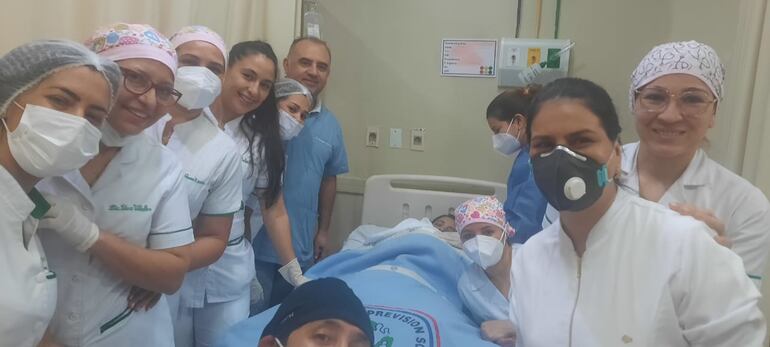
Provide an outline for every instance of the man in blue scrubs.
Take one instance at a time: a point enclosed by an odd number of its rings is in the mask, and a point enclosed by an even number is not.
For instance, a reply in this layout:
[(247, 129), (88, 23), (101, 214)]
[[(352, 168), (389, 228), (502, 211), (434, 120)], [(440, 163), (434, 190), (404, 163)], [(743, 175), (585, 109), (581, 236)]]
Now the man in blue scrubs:
[[(325, 87), (330, 72), (331, 58), (330, 50), (324, 41), (314, 38), (298, 38), (292, 44), (288, 55), (283, 62), (283, 67), (287, 77), (298, 81), (307, 87), (313, 94), (316, 104), (306, 119), (302, 131), (286, 144), (287, 161), (283, 185), (283, 192), (292, 230), (292, 241), (294, 249), (303, 271), (307, 270), (315, 261), (328, 254), (327, 244), (330, 222), (336, 191), (336, 176), (348, 172), (348, 161), (341, 128), (334, 114), (322, 104), (318, 97)], [(263, 288), (263, 303), (254, 308), (259, 312), (282, 301), (292, 288), (279, 273), (280, 261), (266, 232), (262, 230), (256, 236), (253, 244), (257, 279)]]

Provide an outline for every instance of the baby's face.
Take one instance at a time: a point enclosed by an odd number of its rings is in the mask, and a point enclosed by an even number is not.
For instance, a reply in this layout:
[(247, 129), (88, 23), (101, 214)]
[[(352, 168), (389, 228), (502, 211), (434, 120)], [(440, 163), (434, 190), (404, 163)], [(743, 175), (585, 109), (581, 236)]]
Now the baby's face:
[(434, 227), (443, 232), (456, 232), (454, 219), (445, 216), (438, 219), (433, 222)]

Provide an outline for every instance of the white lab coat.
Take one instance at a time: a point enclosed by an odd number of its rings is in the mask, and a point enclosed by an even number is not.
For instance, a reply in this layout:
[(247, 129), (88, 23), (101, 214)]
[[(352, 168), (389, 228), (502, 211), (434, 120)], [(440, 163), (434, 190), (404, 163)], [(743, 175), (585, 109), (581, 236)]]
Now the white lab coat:
[[(39, 190), (55, 195), (75, 205), (87, 217), (96, 223), (100, 228), (138, 246), (158, 250), (183, 246), (193, 241), (187, 196), (182, 185), (182, 168), (172, 152), (144, 134), (140, 134), (124, 147), (111, 161), (93, 186), (89, 186), (78, 170), (60, 177), (48, 178), (38, 184)], [(58, 275), (59, 298), (51, 328), (57, 341), (67, 346), (173, 346), (171, 317), (164, 297), (156, 306), (148, 311), (132, 311), (127, 309), (127, 297), (132, 286), (116, 276), (96, 258), (87, 253), (81, 253), (71, 247), (52, 230), (40, 230), (41, 239), (51, 262), (51, 267)]]
[[(726, 226), (725, 234), (733, 243), (732, 250), (742, 258), (746, 271), (757, 287), (761, 287), (761, 280), (770, 248), (770, 204), (764, 194), (749, 182), (710, 159), (703, 150), (699, 149), (683, 174), (665, 193), (658, 203), (667, 207), (671, 202), (687, 203), (699, 208), (712, 211)], [(637, 165), (638, 142), (623, 146), (622, 174), (619, 184), (635, 195), (639, 196), (639, 181)]]
[[(199, 214), (212, 215), (224, 215), (233, 214), (239, 210), (242, 204), (241, 189), (241, 173), (240, 160), (235, 143), (230, 137), (214, 125), (205, 116), (200, 116), (194, 119), (174, 126), (174, 130), (166, 145), (176, 155), (183, 167), (184, 175), (183, 185), (188, 193), (188, 199), (190, 207), (190, 215), (194, 220)], [(171, 119), (171, 115), (166, 115), (144, 132), (156, 140), (161, 141), (164, 128)]]
[[(235, 144), (230, 137), (210, 122), (205, 115), (201, 115), (195, 119), (175, 125), (166, 147), (176, 154), (183, 167), (184, 175), (183, 185), (187, 193), (190, 207), (190, 215), (194, 220), (199, 214), (212, 215), (235, 215), (242, 207), (242, 176), (239, 156)], [(209, 280), (210, 266), (188, 272), (180, 291), (176, 293), (181, 298), (176, 298), (184, 307), (201, 308), (205, 302), (207, 287), (221, 284)], [(156, 140), (161, 141), (164, 128), (171, 119), (169, 114), (144, 131)], [(235, 246), (242, 244), (243, 233), (230, 236), (228, 245)]]
[[(472, 263), (462, 274), (458, 282), (458, 291), (465, 307), (470, 311), (472, 317), (476, 323), (480, 324), (486, 321), (493, 320), (506, 320), (509, 316), (509, 302), (506, 296), (501, 293), (478, 264)], [(512, 258), (516, 253), (517, 249), (521, 244), (512, 244)]]
[(42, 208), (44, 200), (34, 194), (28, 196), (5, 168), (0, 165), (0, 228), (0, 274), (2, 274), (0, 286), (0, 346), (36, 346), (42, 337), (53, 315), (56, 302), (56, 275), (50, 271), (41, 245), (36, 232), (38, 220), (47, 211)]
[[(231, 302), (237, 300), (250, 291), (251, 280), (255, 277), (254, 256), (252, 248), (249, 242), (240, 241), (236, 243), (232, 242), (228, 246), (220, 259), (209, 267), (205, 285), (206, 302), (213, 303)], [(243, 117), (239, 117), (225, 124), (223, 132), (234, 141), (240, 167), (240, 175), (239, 179), (241, 188), (238, 198), (244, 201), (253, 191), (255, 186), (262, 176), (259, 170), (253, 172), (249, 164), (248, 140), (240, 130), (239, 123)], [(230, 240), (243, 240), (245, 229), (244, 209), (240, 208), (234, 215), (230, 235)], [(205, 108), (203, 113), (213, 118), (209, 109)], [(255, 160), (259, 161), (261, 156), (257, 155)], [(255, 137), (255, 146), (259, 139)]]
[(577, 256), (572, 243), (561, 227), (561, 223), (556, 223), (534, 236), (520, 248), (513, 262), (510, 317), (517, 329), (517, 346), (720, 346), (729, 347), (762, 345), (766, 331), (765, 321), (758, 307), (759, 293), (745, 273), (740, 258), (711, 239), (704, 224), (676, 213), (657, 204), (635, 197), (620, 189), (614, 202), (588, 235), (585, 254), (581, 258)]

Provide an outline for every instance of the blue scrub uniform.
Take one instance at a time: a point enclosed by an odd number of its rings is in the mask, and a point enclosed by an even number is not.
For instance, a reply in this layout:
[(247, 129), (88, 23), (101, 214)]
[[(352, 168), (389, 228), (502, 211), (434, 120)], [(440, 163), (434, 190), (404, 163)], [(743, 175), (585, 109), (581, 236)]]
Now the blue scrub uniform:
[(531, 236), (542, 230), (543, 217), (546, 211), (547, 201), (536, 185), (530, 164), (529, 146), (522, 148), (514, 162), (508, 179), (507, 188), (507, 198), (504, 204), (504, 208), (506, 215), (506, 220), (516, 231), (513, 242), (522, 244), (528, 240)]
[[(348, 173), (348, 161), (341, 128), (334, 114), (323, 105), (308, 115), (301, 132), (287, 143), (286, 151), (287, 161), (283, 184), (283, 192), (292, 232), (292, 243), (300, 265), (305, 270), (313, 264), (314, 246), (313, 242), (317, 231), (319, 192), (323, 178)], [(253, 246), (257, 279), (263, 288), (266, 301), (280, 301), (292, 288), (290, 284), (284, 280), (278, 272), (280, 260), (263, 225), (254, 239)], [(253, 311), (260, 311), (261, 307), (255, 307)]]

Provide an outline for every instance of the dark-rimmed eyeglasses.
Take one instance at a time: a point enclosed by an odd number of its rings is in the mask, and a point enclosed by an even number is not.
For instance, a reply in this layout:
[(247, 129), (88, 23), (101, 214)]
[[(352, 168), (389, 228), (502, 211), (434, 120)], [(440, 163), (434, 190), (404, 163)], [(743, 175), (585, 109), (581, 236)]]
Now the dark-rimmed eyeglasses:
[(183, 94), (172, 87), (159, 85), (152, 82), (148, 77), (141, 73), (127, 68), (121, 68), (123, 76), (123, 83), (126, 90), (135, 95), (140, 96), (145, 94), (154, 88), (157, 102), (161, 105), (166, 106), (175, 105), (182, 95)]

